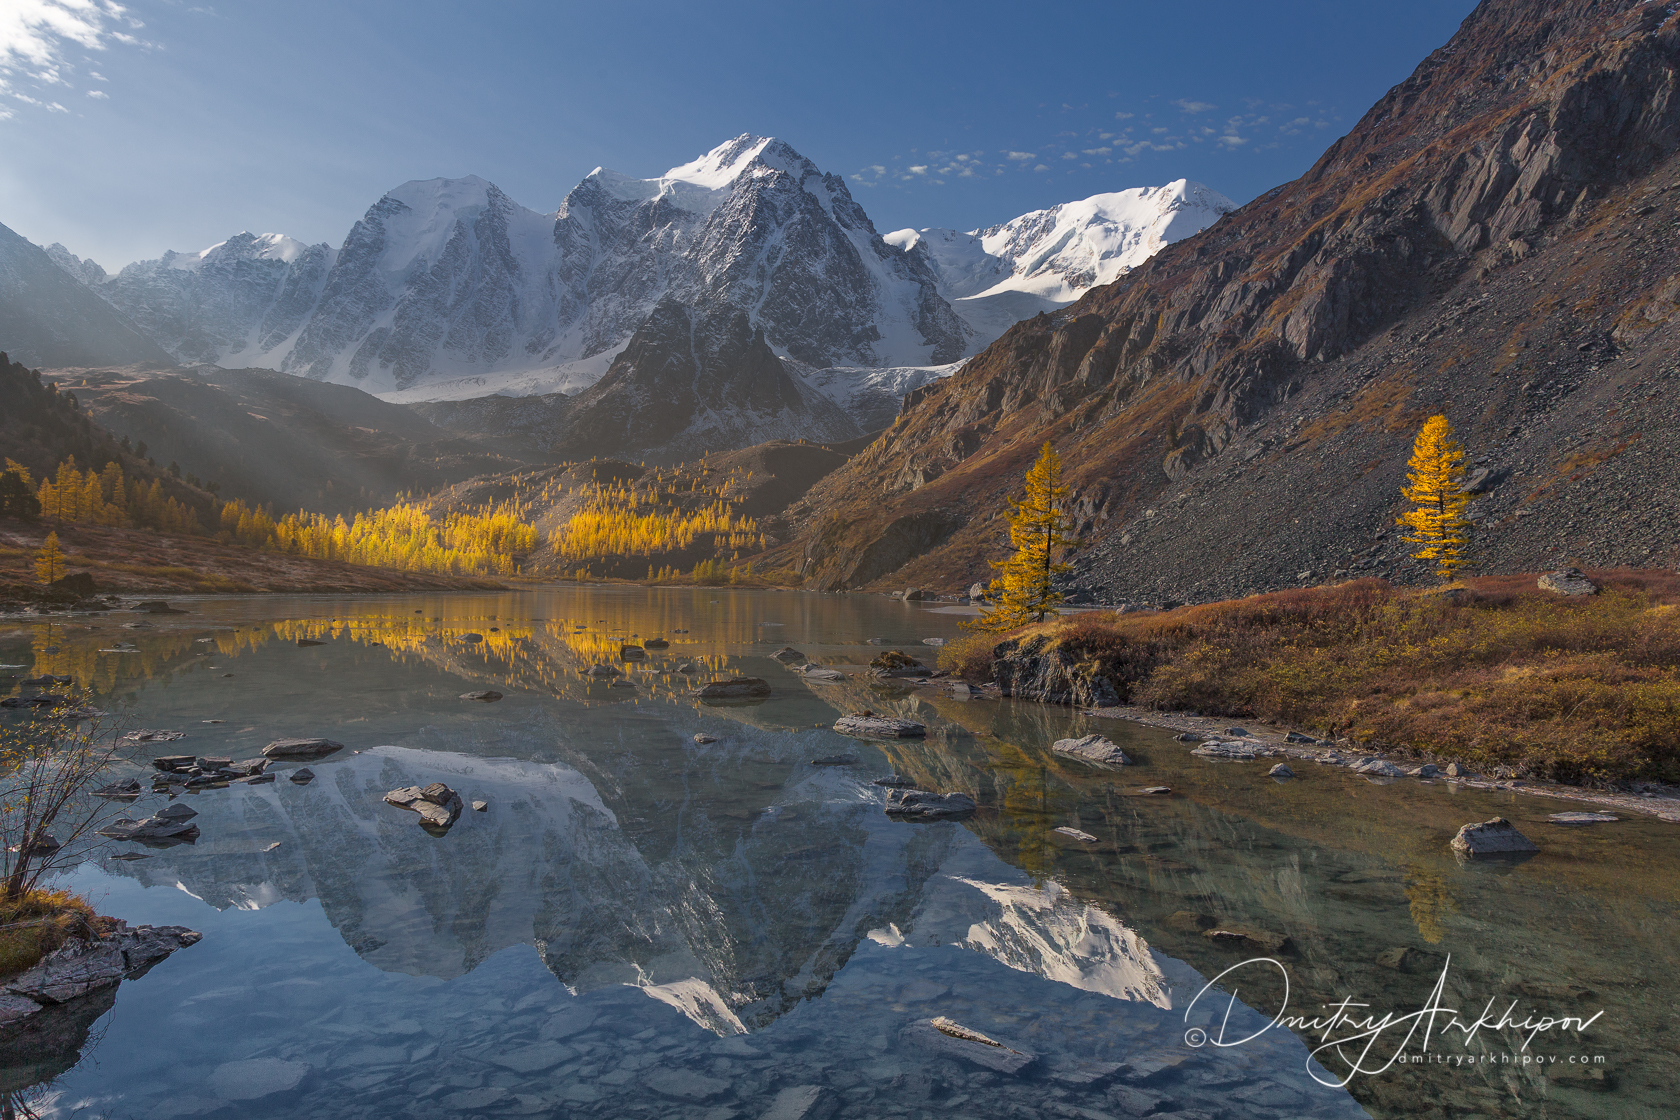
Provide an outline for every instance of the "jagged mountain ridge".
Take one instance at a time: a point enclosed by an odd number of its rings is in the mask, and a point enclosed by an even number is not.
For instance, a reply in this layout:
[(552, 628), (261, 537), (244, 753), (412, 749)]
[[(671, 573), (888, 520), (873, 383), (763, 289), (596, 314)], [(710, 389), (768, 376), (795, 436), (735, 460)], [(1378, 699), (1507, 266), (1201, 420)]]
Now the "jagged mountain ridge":
[[(715, 303), (743, 308), (777, 350), (811, 366), (946, 364), (974, 351), (974, 333), (940, 295), (926, 258), (886, 246), (839, 176), (824, 173), (783, 141), (745, 135), (655, 179), (639, 181), (599, 167), (573, 189), (553, 216), (530, 211), (478, 176), (410, 182), (389, 192), (358, 221), (336, 254), (323, 245), (278, 252), (266, 244), (298, 246), (288, 238), (244, 234), (201, 254), (174, 254), (132, 266), (94, 287), (182, 359), (258, 365), (420, 400), (581, 389), (598, 380), (659, 301), (669, 295), (703, 311)], [(66, 251), (64, 265), (86, 280), (92, 275)], [(255, 259), (292, 267), (258, 270)]]
[(1094, 287), (1111, 282), (1141, 264), (1167, 244), (1195, 235), (1237, 207), (1231, 200), (1201, 184), (1182, 179), (1164, 185), (1107, 193), (1029, 213), (991, 227), (965, 232), (942, 228), (906, 229), (887, 234), (884, 240), (908, 254), (926, 253), (940, 282), (940, 291), (981, 334), (997, 335), (1015, 322), (1068, 305)]
[[(337, 256), (328, 244), (306, 245), (285, 235), (240, 233), (198, 253), (167, 253), (160, 259), (130, 264), (113, 277), (92, 282), (95, 290), (127, 315), (180, 362), (238, 366), (250, 364), (242, 357), (266, 355), (291, 343), (309, 319)], [(86, 260), (77, 275), (103, 274), (103, 268)]]
[[(1019, 318), (1068, 302), (1087, 287), (1217, 218), (1230, 204), (1212, 191), (1183, 181), (1064, 204), (969, 234), (930, 229), (881, 237), (839, 176), (824, 173), (782, 140), (743, 135), (655, 179), (634, 179), (599, 167), (573, 189), (553, 216), (530, 211), (478, 176), (409, 182), (387, 193), (352, 229), (340, 249), (305, 245), (280, 235), (243, 233), (199, 253), (174, 253), (128, 266), (116, 277), (57, 246), (55, 260), (135, 320), (180, 361), (266, 367), (361, 387), (397, 400), (461, 399), (493, 392), (521, 395), (580, 390), (599, 379), (661, 298), (673, 297), (704, 312), (716, 301), (745, 309), (776, 352), (806, 369), (828, 370), (841, 398), (878, 396), (842, 370), (946, 367), (975, 352)], [(998, 274), (979, 287), (972, 282), (987, 268)]]
[(1411, 436), (1430, 411), (1446, 411), (1496, 486), (1477, 508), (1484, 564), (1521, 570), (1571, 557), (1602, 564), (1673, 559), (1674, 544), (1649, 526), (1673, 522), (1673, 501), (1659, 481), (1680, 467), (1680, 416), (1676, 412), (1675, 321), (1676, 148), (1680, 146), (1680, 31), (1672, 9), (1625, 0), (1586, 6), (1538, 0), (1484, 0), (1452, 39), (1376, 105), (1300, 179), (1279, 187), (1058, 314), (1019, 323), (953, 378), (911, 393), (894, 429), (811, 493), (798, 560), (817, 586), (864, 586), (879, 580), (963, 587), (1003, 550), (994, 520), (1041, 442), (1055, 441), (1069, 464), (1080, 527), (1091, 543), (1074, 580), (1105, 600), (1212, 598), (1365, 570), (1418, 579), (1390, 533)]
[(0, 340), (0, 347), (24, 365), (54, 367), (140, 363), (162, 368), (174, 365), (170, 355), (145, 335), (128, 318), (88, 290), (84, 284), (65, 270), (55, 257), (8, 228), (0, 224)]

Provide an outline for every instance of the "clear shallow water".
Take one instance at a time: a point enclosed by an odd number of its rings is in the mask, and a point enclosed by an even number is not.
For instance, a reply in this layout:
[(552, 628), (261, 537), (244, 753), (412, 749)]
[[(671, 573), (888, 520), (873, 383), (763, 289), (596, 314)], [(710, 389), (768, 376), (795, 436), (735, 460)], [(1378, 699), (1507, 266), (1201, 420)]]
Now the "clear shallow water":
[[(0, 630), (0, 662), (77, 675), (135, 724), (189, 733), (155, 752), (251, 756), (280, 735), (325, 735), (347, 743), (306, 787), (280, 782), (188, 794), (204, 837), (139, 861), (86, 864), (71, 880), (128, 921), (189, 924), (206, 938), (121, 989), (79, 1066), (46, 1089), (37, 1109), (50, 1116), (717, 1116), (806, 1115), (1665, 1116), (1674, 1075), (1676, 844), (1672, 827), (1643, 819), (1568, 831), (1544, 820), (1567, 805), (1406, 781), (1385, 785), (1307, 765), (1298, 783), (1268, 781), (1264, 764), (1209, 764), (1154, 729), (1096, 724), (1063, 709), (846, 684), (806, 684), (768, 657), (785, 643), (830, 664), (862, 666), (880, 636), (898, 646), (959, 633), (955, 618), (880, 599), (748, 592), (579, 589), (477, 596), (199, 600), (183, 615)], [(1226, 1002), (1190, 1001), (1211, 977), (1267, 950), (1210, 942), (1204, 924), (1275, 937), (1296, 1014), (1348, 997), (1400, 1015), (1423, 1005), (1450, 953), (1445, 1005), (1602, 1016), (1584, 1035), (1540, 1034), (1528, 1053), (1606, 1055), (1591, 1077), (1563, 1065), (1400, 1066), (1329, 1089), (1307, 1075), (1309, 1031), (1276, 1028), (1241, 1046), (1188, 1046), (1188, 1026), (1217, 1033)], [(1042, 1057), (1022, 1076), (989, 1074), (899, 1041), (903, 1026), (939, 1014)], [(968, 790), (983, 806), (972, 821), (926, 825), (890, 822), (869, 779), (898, 769), (926, 788)], [(1544, 848), (1521, 865), (1458, 866), (1445, 847), (1458, 824), (1503, 813)], [(438, 839), (380, 799), (389, 788), (438, 780), (491, 804)], [(701, 706), (671, 667), (682, 660), (771, 680), (775, 694), (759, 705)], [(826, 730), (838, 713), (868, 707), (928, 723), (927, 741), (861, 745)], [(1248, 968), (1237, 976), (1227, 1039), (1257, 1031), (1285, 997), (1276, 973)], [(1049, 755), (1052, 740), (1095, 728), (1120, 741), (1139, 765), (1115, 775)], [(631, 635), (672, 639), (617, 689), (581, 675)], [(1520, 1032), (1507, 1028), (1436, 1045), (1447, 1056), (1522, 1053)], [(282, 1062), (309, 1067), (295, 1090), (253, 1095)], [(457, 698), (485, 686), (507, 694), (493, 706)], [(837, 752), (860, 757), (851, 769), (808, 765)], [(1060, 824), (1098, 836), (1089, 845), (1052, 832)], [(1175, 795), (1141, 798), (1135, 789), (1159, 782)], [(1347, 1072), (1327, 1053), (1325, 1081)], [(142, 652), (101, 654), (119, 639)]]

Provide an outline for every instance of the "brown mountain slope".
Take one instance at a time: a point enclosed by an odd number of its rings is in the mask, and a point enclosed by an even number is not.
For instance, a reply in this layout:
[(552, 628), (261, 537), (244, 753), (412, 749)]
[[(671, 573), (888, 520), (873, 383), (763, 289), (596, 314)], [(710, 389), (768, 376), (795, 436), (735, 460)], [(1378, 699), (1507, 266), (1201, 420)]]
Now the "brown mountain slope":
[(1073, 581), (1101, 598), (1206, 599), (1333, 576), (1356, 566), (1409, 579), (1392, 523), (1410, 439), (1426, 414), (1446, 411), (1487, 476), (1478, 506), (1477, 560), (1488, 570), (1531, 568), (1569, 558), (1604, 565), (1675, 560), (1676, 495), (1664, 480), (1680, 476), (1677, 258), (1680, 22), (1669, 7), (1628, 0), (1485, 0), (1447, 43), (1382, 100), (1301, 179), (1277, 188), (1064, 311), (1020, 323), (954, 377), (911, 395), (897, 424), (797, 506), (802, 538), (787, 554), (821, 588), (896, 583), (955, 588), (986, 575), (985, 559), (1002, 555), (1000, 513), (1039, 444), (1052, 439), (1067, 460), (1088, 548)]

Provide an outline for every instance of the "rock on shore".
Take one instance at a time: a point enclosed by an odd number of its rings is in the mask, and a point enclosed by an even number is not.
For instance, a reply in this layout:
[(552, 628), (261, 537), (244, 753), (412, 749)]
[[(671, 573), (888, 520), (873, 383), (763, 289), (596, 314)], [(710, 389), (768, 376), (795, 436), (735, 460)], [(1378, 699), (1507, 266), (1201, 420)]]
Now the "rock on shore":
[(47, 1006), (65, 1003), (119, 983), (123, 978), (137, 975), (181, 948), (190, 946), (201, 940), (202, 934), (181, 926), (153, 927), (145, 924), (131, 929), (117, 921), (115, 930), (102, 938), (70, 937), (62, 947), (44, 957), (37, 965), (6, 982), (0, 998), (0, 1028), (13, 1026)]

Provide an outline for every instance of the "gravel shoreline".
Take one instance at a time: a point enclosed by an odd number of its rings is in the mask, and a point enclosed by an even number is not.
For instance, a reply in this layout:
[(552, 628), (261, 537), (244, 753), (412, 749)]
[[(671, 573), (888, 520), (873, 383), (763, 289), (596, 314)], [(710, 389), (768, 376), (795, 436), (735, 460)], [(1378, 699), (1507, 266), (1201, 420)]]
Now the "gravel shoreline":
[[(1621, 793), (1526, 779), (1497, 780), (1478, 776), (1451, 779), (1443, 775), (1431, 780), (1454, 781), (1467, 788), (1508, 791), (1605, 806), (1654, 816), (1672, 823), (1680, 823), (1680, 796), (1669, 786), (1661, 793)], [(1383, 759), (1404, 767), (1416, 767), (1417, 761), (1403, 760), (1361, 748), (1347, 740), (1340, 740), (1335, 747), (1286, 742), (1287, 731), (1260, 725), (1246, 728), (1248, 738), (1281, 756), (1330, 765), (1354, 765), (1369, 759)], [(1081, 710), (1082, 716), (1122, 719), (1154, 727), (1218, 738), (1235, 722), (1228, 718), (1209, 717), (1123, 705)]]

